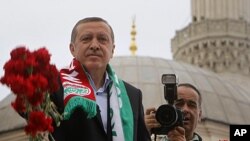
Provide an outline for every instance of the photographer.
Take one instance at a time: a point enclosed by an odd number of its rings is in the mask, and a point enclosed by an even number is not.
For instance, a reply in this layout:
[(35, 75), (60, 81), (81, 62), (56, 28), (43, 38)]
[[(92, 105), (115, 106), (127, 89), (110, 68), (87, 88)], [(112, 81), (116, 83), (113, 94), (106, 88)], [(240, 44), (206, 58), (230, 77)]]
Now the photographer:
[[(198, 122), (200, 121), (201, 117), (202, 110), (201, 109), (201, 97), (200, 93), (197, 88), (196, 88), (192, 85), (188, 83), (182, 83), (184, 84), (179, 84), (177, 88), (177, 99), (174, 103), (175, 107), (181, 109), (181, 110), (183, 114), (183, 127), (179, 126), (175, 127), (168, 132), (167, 135), (161, 141), (165, 140), (166, 141), (202, 141), (202, 139), (198, 134), (194, 132), (196, 128)], [(151, 132), (153, 128), (157, 128), (161, 127), (161, 124), (157, 121), (155, 117), (156, 109), (154, 108), (148, 108), (146, 111), (145, 119), (146, 125), (149, 131), (150, 132)]]

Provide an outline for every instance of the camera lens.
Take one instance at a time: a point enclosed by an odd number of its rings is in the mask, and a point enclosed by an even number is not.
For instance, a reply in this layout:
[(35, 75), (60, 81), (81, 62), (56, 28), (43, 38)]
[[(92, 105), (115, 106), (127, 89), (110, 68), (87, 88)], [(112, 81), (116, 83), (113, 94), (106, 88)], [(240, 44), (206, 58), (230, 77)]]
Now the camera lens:
[(177, 115), (178, 117), (176, 110), (173, 106), (169, 105), (161, 105), (157, 110), (156, 114), (156, 118), (159, 123), (164, 126), (168, 126), (167, 127), (171, 126), (175, 124), (177, 120)]

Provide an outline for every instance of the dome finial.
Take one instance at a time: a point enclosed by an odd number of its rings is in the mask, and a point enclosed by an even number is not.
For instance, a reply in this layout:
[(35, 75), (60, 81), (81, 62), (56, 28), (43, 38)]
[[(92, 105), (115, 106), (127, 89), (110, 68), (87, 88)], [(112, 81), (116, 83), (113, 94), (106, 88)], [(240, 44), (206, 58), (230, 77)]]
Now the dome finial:
[(136, 54), (137, 49), (136, 40), (135, 42), (136, 38), (135, 40), (136, 32), (135, 26), (136, 28), (135, 23), (135, 15), (133, 18), (132, 25), (132, 29), (130, 35), (131, 33), (131, 37), (130, 50), (133, 56), (137, 55)]

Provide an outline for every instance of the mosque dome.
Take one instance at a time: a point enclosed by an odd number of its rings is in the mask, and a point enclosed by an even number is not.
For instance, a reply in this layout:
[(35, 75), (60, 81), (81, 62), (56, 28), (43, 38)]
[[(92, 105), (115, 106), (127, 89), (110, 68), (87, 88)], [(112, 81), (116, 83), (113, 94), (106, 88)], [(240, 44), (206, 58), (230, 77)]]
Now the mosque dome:
[(113, 67), (118, 76), (128, 82), (141, 89), (143, 94), (143, 100), (144, 108), (153, 107), (157, 107), (162, 104), (166, 104), (166, 100), (164, 99), (163, 86), (161, 82), (161, 78), (162, 74), (176, 74), (179, 79), (179, 83), (190, 83), (196, 86), (200, 90), (202, 97), (202, 115), (203, 120), (209, 120), (227, 125), (232, 124), (245, 124), (249, 122), (250, 117), (250, 113), (245, 111), (247, 111), (250, 109), (250, 100), (249, 89), (250, 83), (249, 79), (244, 80), (241, 75), (237, 76), (232, 74), (218, 74), (208, 70), (203, 69), (189, 64), (166, 59), (149, 57), (129, 56), (114, 57), (111, 61)]
[[(110, 62), (113, 68), (119, 77), (137, 87), (140, 88), (143, 94), (143, 99), (144, 109), (151, 107), (157, 107), (163, 104), (166, 104), (166, 100), (164, 99), (163, 86), (161, 79), (162, 74), (176, 74), (179, 79), (179, 83), (187, 82), (193, 84), (200, 90), (202, 98), (202, 121), (198, 126), (198, 131), (202, 136), (206, 140), (212, 141), (228, 137), (228, 126), (231, 124), (247, 124), (250, 117), (249, 108), (250, 110), (250, 95), (248, 94), (250, 86), (250, 82), (248, 78), (241, 75), (229, 74), (220, 74), (185, 63), (161, 58), (137, 56), (121, 56), (115, 57)], [(24, 120), (14, 111), (10, 104), (15, 98), (13, 93), (0, 102), (0, 120), (5, 122), (0, 122), (0, 133), (11, 132), (15, 133), (18, 132), (19, 140), (27, 140), (23, 128), (26, 124)], [(6, 141), (14, 139), (17, 136), (2, 134)]]

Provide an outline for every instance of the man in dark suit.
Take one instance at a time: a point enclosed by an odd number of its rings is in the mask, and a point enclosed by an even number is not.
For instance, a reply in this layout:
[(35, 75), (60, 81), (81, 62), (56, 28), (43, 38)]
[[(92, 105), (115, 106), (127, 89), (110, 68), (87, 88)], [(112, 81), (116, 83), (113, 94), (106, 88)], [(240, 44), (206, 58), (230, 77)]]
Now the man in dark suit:
[(141, 141), (146, 141), (150, 140), (149, 134), (145, 125), (144, 118), (144, 114), (142, 102), (142, 94), (140, 90), (118, 78), (109, 63), (109, 62), (113, 55), (115, 47), (114, 40), (114, 34), (112, 28), (104, 19), (97, 17), (90, 17), (80, 20), (74, 27), (71, 36), (70, 51), (74, 58), (69, 66), (60, 70), (60, 81), (62, 85), (57, 93), (52, 95), (52, 99), (58, 108), (59, 112), (63, 114), (64, 118), (60, 125), (55, 127), (53, 134), (53, 138), (57, 141)]

